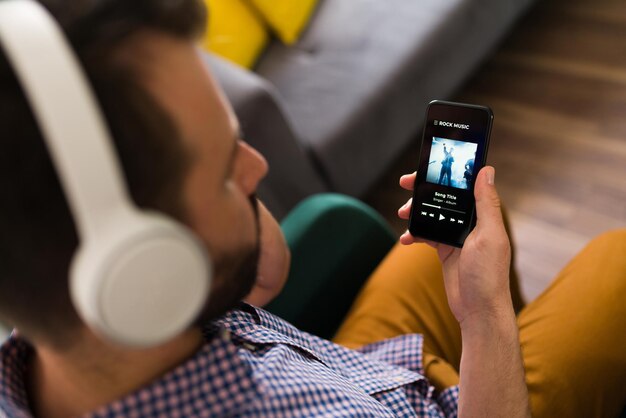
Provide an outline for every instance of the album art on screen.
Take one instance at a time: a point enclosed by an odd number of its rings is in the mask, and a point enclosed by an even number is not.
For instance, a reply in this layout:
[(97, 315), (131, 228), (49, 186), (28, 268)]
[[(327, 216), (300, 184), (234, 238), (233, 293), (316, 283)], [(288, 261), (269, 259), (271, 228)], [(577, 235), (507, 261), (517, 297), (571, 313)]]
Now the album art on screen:
[(469, 189), (474, 176), (474, 164), (478, 144), (474, 143), (435, 137), (433, 137), (432, 142), (426, 181), (432, 183), (440, 185), (462, 189)]

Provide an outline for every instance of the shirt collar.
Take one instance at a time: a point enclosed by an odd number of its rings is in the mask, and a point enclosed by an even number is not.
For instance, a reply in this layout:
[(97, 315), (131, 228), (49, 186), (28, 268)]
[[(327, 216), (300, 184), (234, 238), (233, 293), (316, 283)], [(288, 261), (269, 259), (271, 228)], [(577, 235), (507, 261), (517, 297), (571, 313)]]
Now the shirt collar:
[(28, 360), (32, 352), (32, 347), (13, 332), (11, 335), (0, 348), (0, 411), (4, 412), (11, 417), (28, 417), (32, 415), (28, 406), (28, 399), (25, 384), (26, 366), (27, 368)]
[(238, 338), (246, 342), (258, 345), (273, 344), (285, 344), (304, 353), (329, 367), (332, 363), (331, 359), (318, 346), (319, 338), (298, 329), (289, 323), (265, 311), (242, 302), (237, 310), (233, 310), (223, 317), (216, 321), (216, 325), (225, 328)]

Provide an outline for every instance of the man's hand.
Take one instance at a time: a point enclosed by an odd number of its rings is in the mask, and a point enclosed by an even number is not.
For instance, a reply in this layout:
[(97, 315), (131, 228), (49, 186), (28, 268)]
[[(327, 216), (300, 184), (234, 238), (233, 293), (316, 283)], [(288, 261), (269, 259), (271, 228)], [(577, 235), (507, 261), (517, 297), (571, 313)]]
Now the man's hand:
[(256, 282), (251, 292), (245, 299), (246, 302), (256, 306), (264, 306), (276, 297), (282, 289), (287, 279), (290, 267), (291, 258), (289, 249), (286, 243), (285, 238), (277, 221), (260, 200), (258, 201), (260, 232), (260, 256)]
[[(474, 193), (476, 200), (477, 224), (466, 240), (462, 249), (415, 238), (408, 231), (399, 238), (402, 244), (409, 245), (415, 242), (424, 242), (436, 248), (442, 263), (445, 285), (449, 306), (460, 325), (462, 338), (462, 355), (460, 369), (460, 392), (458, 416), (463, 418), (472, 417), (530, 417), (528, 393), (525, 382), (517, 326), (509, 288), (509, 268), (511, 256), (510, 245), (501, 214), (500, 200), (494, 185), (495, 170), (491, 167), (485, 167), (480, 171), (476, 180)], [(400, 178), (400, 185), (407, 190), (413, 190), (416, 173)], [(412, 203), (411, 199), (397, 212), (402, 219), (409, 219)]]
[[(436, 248), (443, 266), (445, 285), (450, 308), (462, 327), (467, 318), (474, 317), (480, 318), (486, 315), (497, 315), (512, 308), (509, 286), (510, 245), (502, 218), (500, 202), (494, 183), (495, 170), (491, 167), (485, 167), (479, 174), (476, 181), (475, 189), (477, 224), (466, 240), (462, 249), (432, 242), (413, 237), (408, 231), (401, 236), (400, 242), (407, 245), (417, 242), (424, 242)], [(416, 174), (414, 173), (400, 178), (400, 185), (407, 190), (413, 190)], [(408, 220), (411, 208), (411, 199), (398, 212), (400, 218)]]

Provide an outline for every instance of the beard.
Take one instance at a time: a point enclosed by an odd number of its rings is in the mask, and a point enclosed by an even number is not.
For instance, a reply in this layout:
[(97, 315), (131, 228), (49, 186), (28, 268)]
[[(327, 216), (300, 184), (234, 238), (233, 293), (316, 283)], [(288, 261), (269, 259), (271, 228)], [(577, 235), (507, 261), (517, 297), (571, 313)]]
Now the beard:
[(218, 260), (214, 260), (214, 271), (209, 298), (207, 303), (197, 322), (198, 325), (203, 325), (221, 316), (238, 305), (250, 292), (256, 282), (260, 255), (260, 227), (257, 197), (253, 194), (249, 199), (255, 215), (256, 233), (256, 239), (254, 244), (224, 255)]

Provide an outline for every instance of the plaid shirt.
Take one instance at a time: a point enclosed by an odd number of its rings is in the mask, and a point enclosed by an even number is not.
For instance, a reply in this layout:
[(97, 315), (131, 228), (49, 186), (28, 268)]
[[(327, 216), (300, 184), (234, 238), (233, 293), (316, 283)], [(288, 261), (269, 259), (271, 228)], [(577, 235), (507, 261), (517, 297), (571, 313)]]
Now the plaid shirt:
[[(85, 416), (90, 417), (387, 417), (457, 417), (458, 387), (452, 387), (437, 396), (423, 375), (422, 362), (422, 339), (420, 335), (407, 335), (366, 346), (358, 351), (350, 350), (301, 331), (268, 312), (242, 304), (241, 308), (230, 312), (204, 329), (205, 343), (194, 356), (152, 383)], [(32, 417), (28, 405), (24, 379), (28, 358), (32, 348), (18, 337), (13, 336), (0, 348), (0, 411), (8, 417)]]

